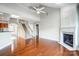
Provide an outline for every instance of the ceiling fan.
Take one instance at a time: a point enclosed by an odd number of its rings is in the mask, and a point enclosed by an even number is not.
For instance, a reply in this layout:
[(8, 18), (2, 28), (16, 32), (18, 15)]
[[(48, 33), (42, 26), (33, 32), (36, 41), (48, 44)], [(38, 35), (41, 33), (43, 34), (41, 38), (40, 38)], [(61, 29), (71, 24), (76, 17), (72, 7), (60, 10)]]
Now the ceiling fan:
[(43, 10), (47, 7), (39, 6), (41, 5), (37, 6), (30, 6), (31, 9), (35, 11), (38, 15), (41, 14), (49, 14), (45, 11)]

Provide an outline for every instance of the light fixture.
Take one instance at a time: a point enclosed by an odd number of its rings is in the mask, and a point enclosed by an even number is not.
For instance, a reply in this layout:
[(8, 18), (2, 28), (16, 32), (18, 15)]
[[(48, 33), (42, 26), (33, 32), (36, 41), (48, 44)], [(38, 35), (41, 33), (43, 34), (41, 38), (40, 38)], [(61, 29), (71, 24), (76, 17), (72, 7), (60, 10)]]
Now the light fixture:
[(43, 11), (47, 8), (44, 6), (40, 5), (38, 6), (29, 6), (29, 8), (35, 11), (38, 15), (43, 14), (49, 14), (45, 11)]
[(14, 18), (18, 18), (19, 16), (12, 14), (11, 17)]
[(0, 13), (1, 16), (3, 13)]

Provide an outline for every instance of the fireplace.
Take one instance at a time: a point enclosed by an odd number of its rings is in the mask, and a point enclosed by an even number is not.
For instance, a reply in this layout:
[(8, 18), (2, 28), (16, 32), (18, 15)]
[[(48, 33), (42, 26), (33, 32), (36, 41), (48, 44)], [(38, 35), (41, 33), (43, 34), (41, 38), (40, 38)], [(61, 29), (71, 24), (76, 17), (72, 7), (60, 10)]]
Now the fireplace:
[(72, 31), (73, 30), (68, 30), (64, 29), (66, 30), (62, 30), (60, 36), (61, 34), (60, 39), (60, 44), (62, 45), (69, 50), (76, 50), (76, 45), (77, 47), (76, 43), (76, 41), (77, 43), (75, 34), (74, 30)]
[(63, 42), (71, 47), (73, 47), (73, 34), (65, 33), (63, 35)]

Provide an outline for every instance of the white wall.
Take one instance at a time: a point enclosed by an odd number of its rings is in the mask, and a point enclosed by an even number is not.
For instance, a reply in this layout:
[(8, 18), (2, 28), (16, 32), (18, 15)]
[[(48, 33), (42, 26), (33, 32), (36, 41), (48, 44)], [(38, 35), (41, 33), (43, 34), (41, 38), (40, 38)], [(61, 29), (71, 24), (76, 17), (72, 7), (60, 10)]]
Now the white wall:
[(48, 10), (48, 15), (41, 15), (40, 18), (40, 38), (43, 38), (52, 40), (59, 41), (59, 22), (60, 16), (59, 12), (60, 14), (60, 9), (56, 8), (48, 8), (47, 12)]
[(61, 8), (61, 28), (70, 28), (68, 27), (74, 28), (75, 26), (76, 20), (75, 22), (76, 18), (76, 13), (77, 9), (76, 11), (76, 5), (74, 4), (70, 4), (72, 5), (68, 5), (66, 6)]
[(25, 39), (26, 37), (25, 36), (25, 32), (21, 24), (19, 22), (18, 27), (18, 36), (21, 38)]

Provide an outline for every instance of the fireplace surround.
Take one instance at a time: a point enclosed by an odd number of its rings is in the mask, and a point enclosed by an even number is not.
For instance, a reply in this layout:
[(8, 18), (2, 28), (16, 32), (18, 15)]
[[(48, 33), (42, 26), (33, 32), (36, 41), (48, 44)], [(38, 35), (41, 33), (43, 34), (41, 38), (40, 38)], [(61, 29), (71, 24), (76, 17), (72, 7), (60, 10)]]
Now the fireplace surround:
[(75, 47), (76, 46), (75, 41), (75, 37), (74, 32), (65, 31), (61, 31), (60, 42), (61, 46), (62, 45), (69, 50), (76, 50)]

